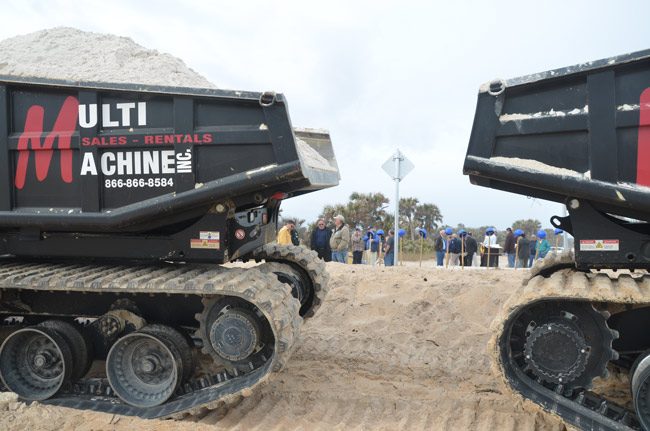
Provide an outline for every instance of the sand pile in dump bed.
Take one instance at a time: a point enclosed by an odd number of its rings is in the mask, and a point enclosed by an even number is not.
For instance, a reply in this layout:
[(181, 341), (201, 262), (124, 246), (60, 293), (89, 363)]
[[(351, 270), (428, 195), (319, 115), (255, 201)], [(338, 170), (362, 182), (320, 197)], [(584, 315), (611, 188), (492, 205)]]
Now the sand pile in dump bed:
[(216, 86), (184, 64), (182, 60), (168, 54), (144, 48), (129, 38), (106, 34), (87, 32), (72, 28), (60, 27), (14, 37), (0, 41), (0, 75), (81, 81), (128, 83), (187, 87), (216, 88)]
[[(103, 82), (205, 88), (217, 88), (214, 84), (185, 65), (183, 61), (171, 55), (142, 47), (129, 38), (106, 34), (87, 32), (72, 28), (57, 27), (7, 39), (0, 41), (0, 75), (79, 81)], [(297, 148), (302, 160), (310, 167), (323, 170), (336, 170), (318, 152), (298, 139)]]
[(433, 268), (402, 267), (381, 269), (328, 263), (332, 290), (316, 316), (304, 324), (301, 341), (285, 369), (258, 391), (224, 415), (213, 412), (184, 421), (151, 421), (37, 405), (28, 407), (13, 400), (0, 405), (0, 429), (87, 430), (212, 430), (339, 430), (358, 429), (391, 430), (561, 430), (565, 429), (561, 421), (502, 391), (500, 384), (492, 375), (486, 350), (491, 321), (509, 295), (520, 283), (527, 271), (497, 270), (446, 271)]

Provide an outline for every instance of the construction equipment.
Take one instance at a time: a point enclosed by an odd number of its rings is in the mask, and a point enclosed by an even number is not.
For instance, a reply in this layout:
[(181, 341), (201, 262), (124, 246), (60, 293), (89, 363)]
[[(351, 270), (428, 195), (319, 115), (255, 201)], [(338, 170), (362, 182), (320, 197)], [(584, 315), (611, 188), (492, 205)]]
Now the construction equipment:
[[(218, 407), (243, 396), (284, 366), (295, 344), (303, 318), (311, 317), (323, 301), (329, 278), (316, 254), (301, 247), (274, 245), (281, 200), (339, 184), (338, 168), (327, 131), (292, 128), (285, 99), (281, 94), (98, 83), (63, 82), (0, 76), (0, 170), (6, 177), (0, 184), (0, 316), (1, 320), (0, 375), (5, 390), (15, 391), (23, 400), (38, 400), (49, 404), (144, 417), (176, 417)], [(220, 264), (237, 260), (267, 263), (227, 268)]]
[[(556, 227), (572, 234), (575, 239), (575, 253), (551, 254), (532, 268), (530, 279), (508, 300), (493, 327), (495, 334), (489, 347), (499, 372), (512, 390), (581, 429), (617, 430), (622, 429), (650, 429), (650, 337), (647, 329), (650, 318), (650, 206), (650, 51), (643, 51), (509, 80), (495, 80), (480, 87), (475, 118), (463, 170), (474, 184), (567, 204), (568, 217), (552, 216), (551, 223)], [(607, 370), (616, 372), (618, 380), (629, 378), (630, 384), (623, 397), (612, 389)]]

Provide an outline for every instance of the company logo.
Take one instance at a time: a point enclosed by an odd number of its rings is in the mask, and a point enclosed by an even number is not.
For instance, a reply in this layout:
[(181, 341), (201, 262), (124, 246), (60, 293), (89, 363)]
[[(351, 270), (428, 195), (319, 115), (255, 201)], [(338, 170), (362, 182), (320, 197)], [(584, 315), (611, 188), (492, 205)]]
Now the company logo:
[[(73, 153), (71, 147), (72, 137), (77, 128), (77, 124), (83, 128), (91, 128), (98, 125), (98, 104), (80, 104), (77, 98), (70, 96), (63, 102), (51, 132), (44, 132), (44, 107), (40, 105), (33, 105), (27, 111), (24, 129), (18, 140), (18, 155), (14, 183), (17, 189), (22, 190), (25, 185), (30, 155), (34, 155), (37, 181), (41, 182), (47, 179), (54, 151), (55, 141), (60, 157), (60, 174), (63, 182), (70, 184), (73, 180), (72, 165)], [(136, 103), (115, 103), (113, 112), (118, 111), (118, 118), (111, 118), (112, 104), (102, 104), (101, 126), (105, 128), (116, 127), (131, 127), (131, 113), (135, 114), (137, 126), (146, 126), (147, 122), (146, 101)], [(188, 172), (187, 164), (191, 164), (191, 153), (176, 155), (177, 172)], [(90, 165), (92, 154), (84, 153), (85, 172), (83, 167), (81, 174), (96, 171), (94, 164)], [(112, 156), (112, 161), (122, 156), (109, 153), (106, 157), (108, 165)], [(113, 138), (121, 144), (125, 143), (125, 137)], [(161, 171), (170, 171), (164, 167), (167, 162), (163, 161)], [(127, 159), (123, 164), (131, 164)], [(109, 166), (106, 171), (112, 171)], [(163, 157), (170, 157), (163, 153)], [(160, 164), (154, 160), (155, 164)]]
[(18, 141), (18, 156), (15, 175), (15, 185), (19, 190), (24, 188), (30, 154), (34, 153), (36, 176), (40, 183), (47, 178), (53, 154), (54, 141), (58, 141), (58, 148), (60, 155), (60, 171), (61, 179), (66, 183), (72, 183), (72, 160), (71, 139), (77, 124), (79, 103), (75, 97), (70, 96), (66, 98), (60, 110), (51, 132), (45, 134), (45, 138), (42, 142), (44, 123), (44, 108), (39, 105), (32, 105), (27, 112), (24, 130)]

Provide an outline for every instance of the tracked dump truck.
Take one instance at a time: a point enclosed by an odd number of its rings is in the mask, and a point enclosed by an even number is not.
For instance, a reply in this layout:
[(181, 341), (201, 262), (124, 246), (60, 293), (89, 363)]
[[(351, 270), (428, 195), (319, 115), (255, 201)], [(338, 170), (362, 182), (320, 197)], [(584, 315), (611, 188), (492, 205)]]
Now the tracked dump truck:
[[(553, 254), (532, 268), (530, 278), (508, 300), (493, 326), (495, 334), (490, 347), (498, 371), (512, 390), (581, 429), (592, 430), (650, 429), (650, 275), (650, 158), (650, 50), (518, 78), (488, 82), (480, 88), (474, 122), (463, 170), (474, 184), (566, 204), (568, 217), (551, 217), (552, 225), (572, 234), (575, 239), (574, 253)], [(607, 369), (627, 375), (630, 383), (625, 391), (612, 389)]]
[[(5, 177), (0, 183), (0, 370), (2, 390), (15, 392), (23, 399), (63, 406), (144, 417), (175, 417), (221, 406), (248, 393), (285, 364), (295, 344), (302, 321), (315, 313), (326, 294), (328, 277), (316, 254), (301, 247), (274, 245), (281, 200), (339, 184), (338, 169), (327, 131), (292, 128), (285, 99), (281, 94), (18, 79), (0, 75), (0, 171)], [(220, 264), (238, 260), (252, 262), (242, 267), (225, 267)]]

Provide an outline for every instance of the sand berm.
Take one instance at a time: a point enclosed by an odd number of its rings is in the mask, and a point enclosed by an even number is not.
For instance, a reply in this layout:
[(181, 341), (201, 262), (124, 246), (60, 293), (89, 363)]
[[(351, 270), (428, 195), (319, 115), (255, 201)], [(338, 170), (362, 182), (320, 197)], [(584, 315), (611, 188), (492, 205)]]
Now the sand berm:
[(0, 404), (0, 429), (25, 430), (250, 430), (410, 429), (507, 430), (561, 430), (565, 428), (560, 420), (505, 393), (491, 372), (486, 346), (491, 335), (489, 325), (504, 301), (521, 282), (527, 271), (497, 270), (449, 270), (408, 266), (376, 269), (369, 267), (329, 263), (327, 269), (331, 275), (331, 292), (316, 317), (305, 323), (300, 344), (285, 369), (257, 392), (226, 413), (212, 412), (182, 421), (144, 420), (35, 404), (31, 406), (13, 400)]

